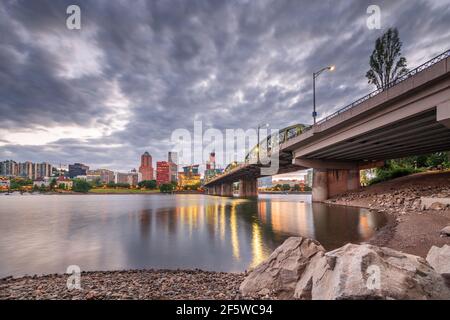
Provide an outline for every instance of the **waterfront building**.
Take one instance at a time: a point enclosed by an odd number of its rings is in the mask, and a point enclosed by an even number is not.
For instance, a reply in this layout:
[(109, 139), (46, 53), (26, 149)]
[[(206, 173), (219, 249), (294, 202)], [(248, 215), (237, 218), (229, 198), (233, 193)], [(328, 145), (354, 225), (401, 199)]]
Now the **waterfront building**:
[(83, 164), (79, 163), (76, 163), (69, 165), (69, 171), (68, 176), (71, 178), (73, 178), (77, 176), (82, 176), (87, 175), (87, 171), (89, 170), (89, 167)]
[(115, 175), (115, 183), (120, 184), (128, 184), (131, 186), (135, 186), (138, 184), (139, 180), (139, 175), (134, 169), (134, 172), (126, 173), (116, 172)]
[(90, 176), (95, 179), (93, 180), (98, 179), (101, 183), (106, 184), (116, 181), (115, 180), (115, 176), (113, 171), (106, 169), (97, 169), (95, 170), (90, 170), (87, 172), (87, 176)]
[(183, 171), (178, 173), (178, 187), (181, 189), (191, 186), (200, 185), (201, 183), (201, 176), (198, 171), (199, 165), (190, 165), (192, 166), (187, 166), (183, 167)]
[(15, 161), (11, 160), (8, 160), (0, 162), (0, 176), (8, 176), (6, 177), (13, 176), (17, 176), (18, 174), (18, 165)]
[(156, 174), (156, 178), (157, 184), (158, 186), (162, 184), (173, 183), (171, 182), (176, 183), (177, 179), (176, 168), (178, 167), (174, 163), (166, 161), (158, 161), (157, 163)]
[(152, 165), (152, 158), (150, 154), (146, 151), (142, 156), (141, 154), (141, 164), (139, 168), (139, 173), (140, 173), (142, 177), (140, 178), (143, 180), (153, 180), (154, 178), (154, 171)]
[(10, 179), (0, 177), (0, 190), (9, 190), (10, 186)]
[(71, 190), (73, 186), (73, 181), (70, 179), (64, 176), (59, 176), (57, 179), (57, 184), (56, 184), (59, 189), (62, 186), (64, 186), (64, 189)]
[(258, 179), (258, 188), (263, 188), (261, 189), (270, 188), (273, 186), (272, 180), (272, 176), (266, 176)]
[(292, 179), (278, 179), (280, 180), (275, 180), (271, 183), (274, 185), (278, 185), (276, 184), (283, 185), (289, 185), (290, 187), (294, 187), (295, 185), (299, 185), (303, 184), (304, 186), (305, 182), (304, 180)]
[(50, 177), (52, 174), (52, 165), (46, 162), (42, 162), (44, 163), (38, 163), (34, 164), (35, 168), (35, 178), (44, 177)]
[(37, 178), (36, 173), (36, 169), (33, 163), (29, 161), (25, 161), (27, 162), (19, 163), (19, 170), (18, 175), (21, 177), (31, 179), (35, 179)]
[(49, 187), (51, 183), (51, 178), (49, 177), (42, 177), (35, 179), (33, 182), (33, 187)]

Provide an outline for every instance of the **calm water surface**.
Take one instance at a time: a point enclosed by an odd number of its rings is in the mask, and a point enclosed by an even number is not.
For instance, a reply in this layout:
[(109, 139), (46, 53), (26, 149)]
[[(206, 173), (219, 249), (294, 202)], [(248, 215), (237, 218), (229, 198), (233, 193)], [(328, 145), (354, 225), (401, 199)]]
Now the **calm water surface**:
[(363, 209), (311, 204), (309, 196), (295, 195), (261, 195), (259, 201), (196, 195), (0, 195), (0, 278), (11, 275), (63, 273), (69, 265), (79, 265), (82, 270), (110, 270), (140, 268), (197, 268), (220, 271), (242, 271), (261, 262), (288, 237), (299, 235), (316, 239), (322, 243), (326, 249), (334, 249), (348, 242), (362, 242), (373, 236), (376, 229), (386, 223), (386, 217)]

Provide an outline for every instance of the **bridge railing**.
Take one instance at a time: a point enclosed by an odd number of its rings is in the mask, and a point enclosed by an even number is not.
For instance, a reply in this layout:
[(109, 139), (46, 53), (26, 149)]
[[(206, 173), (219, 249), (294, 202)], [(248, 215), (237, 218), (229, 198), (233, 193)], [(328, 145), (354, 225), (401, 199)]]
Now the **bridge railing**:
[[(359, 105), (369, 99), (381, 93), (406, 80), (420, 72), (425, 70), (429, 68), (435, 64), (445, 59), (450, 57), (450, 50), (448, 50), (433, 58), (412, 70), (411, 70), (400, 77), (394, 80), (389, 83), (384, 87), (376, 90), (368, 94), (349, 104), (317, 122), (316, 125), (319, 125)], [(304, 129), (304, 133), (314, 127), (314, 125), (312, 125)]]

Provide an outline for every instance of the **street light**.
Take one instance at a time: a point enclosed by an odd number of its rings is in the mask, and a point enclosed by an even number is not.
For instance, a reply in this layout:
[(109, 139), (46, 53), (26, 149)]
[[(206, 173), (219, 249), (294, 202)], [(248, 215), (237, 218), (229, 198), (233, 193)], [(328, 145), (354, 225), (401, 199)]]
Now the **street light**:
[(267, 123), (263, 123), (265, 124), (259, 124), (257, 130), (257, 164), (259, 164), (260, 160), (260, 128), (265, 127), (265, 128), (269, 127), (269, 124)]
[(312, 112), (313, 118), (313, 123), (316, 124), (316, 119), (317, 115), (316, 108), (315, 89), (315, 80), (322, 72), (327, 70), (332, 72), (333, 71), (335, 70), (335, 66), (334, 65), (330, 65), (330, 66), (325, 67), (316, 72), (313, 73), (313, 114)]

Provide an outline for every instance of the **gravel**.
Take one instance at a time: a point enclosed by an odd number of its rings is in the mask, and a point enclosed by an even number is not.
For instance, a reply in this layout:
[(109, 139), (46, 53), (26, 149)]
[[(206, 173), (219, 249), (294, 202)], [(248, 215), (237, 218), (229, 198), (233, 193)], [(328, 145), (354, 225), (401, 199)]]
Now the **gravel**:
[(136, 299), (158, 299), (165, 300), (184, 299), (231, 300), (240, 298), (238, 289), (245, 276), (244, 273), (211, 272), (198, 270), (132, 270), (124, 271), (81, 272), (81, 290), (74, 289), (68, 290), (66, 284), (69, 274), (56, 274), (40, 276), (28, 276), (17, 278), (11, 277), (0, 279), (0, 300), (11, 299), (62, 299), (77, 300), (85, 299), (89, 300)]

